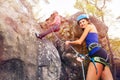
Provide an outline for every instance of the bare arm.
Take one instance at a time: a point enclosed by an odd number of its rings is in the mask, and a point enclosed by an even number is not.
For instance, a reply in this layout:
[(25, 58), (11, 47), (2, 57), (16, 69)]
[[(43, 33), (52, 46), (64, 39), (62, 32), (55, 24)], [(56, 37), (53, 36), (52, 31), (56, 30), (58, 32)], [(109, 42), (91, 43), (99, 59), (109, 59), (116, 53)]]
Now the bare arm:
[(91, 30), (91, 26), (87, 26), (84, 31), (81, 37), (80, 38), (80, 39), (73, 41), (69, 41), (67, 42), (66, 40), (66, 44), (80, 44), (81, 46), (82, 42), (83, 42), (90, 31)]

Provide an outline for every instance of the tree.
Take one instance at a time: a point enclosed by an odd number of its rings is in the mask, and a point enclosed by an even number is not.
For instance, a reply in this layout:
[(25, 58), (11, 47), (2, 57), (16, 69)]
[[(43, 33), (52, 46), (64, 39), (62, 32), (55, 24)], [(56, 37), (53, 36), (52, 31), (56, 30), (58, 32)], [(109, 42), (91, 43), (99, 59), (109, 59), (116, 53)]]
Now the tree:
[(107, 2), (112, 1), (110, 0), (76, 0), (75, 6), (73, 6), (81, 11), (94, 16), (98, 18), (104, 22), (104, 18), (105, 12), (107, 6)]

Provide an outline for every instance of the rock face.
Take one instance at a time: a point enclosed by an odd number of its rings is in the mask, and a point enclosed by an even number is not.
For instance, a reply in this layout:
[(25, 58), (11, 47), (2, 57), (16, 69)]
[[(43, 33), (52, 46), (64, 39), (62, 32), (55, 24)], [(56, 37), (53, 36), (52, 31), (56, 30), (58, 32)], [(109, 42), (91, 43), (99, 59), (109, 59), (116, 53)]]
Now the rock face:
[(47, 40), (43, 40), (39, 42), (39, 48), (38, 52), (39, 52), (37, 57), (38, 61), (37, 59), (38, 65), (37, 64), (38, 68), (38, 70), (37, 73), (38, 71), (37, 77), (38, 75), (38, 80), (59, 80), (60, 79), (61, 67), (61, 62), (60, 57), (57, 50), (54, 46), (53, 43)]
[(35, 37), (35, 32), (38, 32), (36, 31), (41, 30), (39, 27), (39, 26), (34, 19), (32, 15), (31, 7), (29, 3), (29, 2), (22, 0), (1, 0), (0, 3), (1, 7), (0, 5), (0, 80), (59, 80), (60, 75), (61, 63), (58, 53), (58, 52), (51, 42), (50, 41), (44, 40), (44, 42), (41, 41)]

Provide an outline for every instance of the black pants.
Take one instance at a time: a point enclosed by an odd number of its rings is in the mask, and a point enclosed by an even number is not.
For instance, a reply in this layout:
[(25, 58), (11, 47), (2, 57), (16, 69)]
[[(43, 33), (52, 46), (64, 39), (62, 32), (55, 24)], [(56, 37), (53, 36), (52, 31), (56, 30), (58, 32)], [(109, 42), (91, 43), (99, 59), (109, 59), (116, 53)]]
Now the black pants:
[(101, 48), (99, 49), (101, 50), (99, 50), (89, 57), (92, 57), (90, 58), (95, 57), (100, 57), (105, 59), (108, 64), (109, 62), (109, 58), (108, 54), (105, 49)]

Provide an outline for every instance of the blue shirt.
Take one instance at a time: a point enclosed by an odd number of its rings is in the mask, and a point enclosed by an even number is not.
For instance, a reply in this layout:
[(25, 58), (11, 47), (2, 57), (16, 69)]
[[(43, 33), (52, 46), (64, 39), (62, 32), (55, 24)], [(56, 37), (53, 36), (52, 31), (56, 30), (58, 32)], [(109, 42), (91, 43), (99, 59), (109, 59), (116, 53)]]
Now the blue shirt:
[[(88, 47), (91, 43), (98, 43), (98, 34), (93, 32), (89, 32), (85, 40), (86, 41), (87, 49)], [(89, 55), (93, 55), (94, 53), (100, 49), (100, 47), (96, 47), (92, 49), (89, 53)]]

